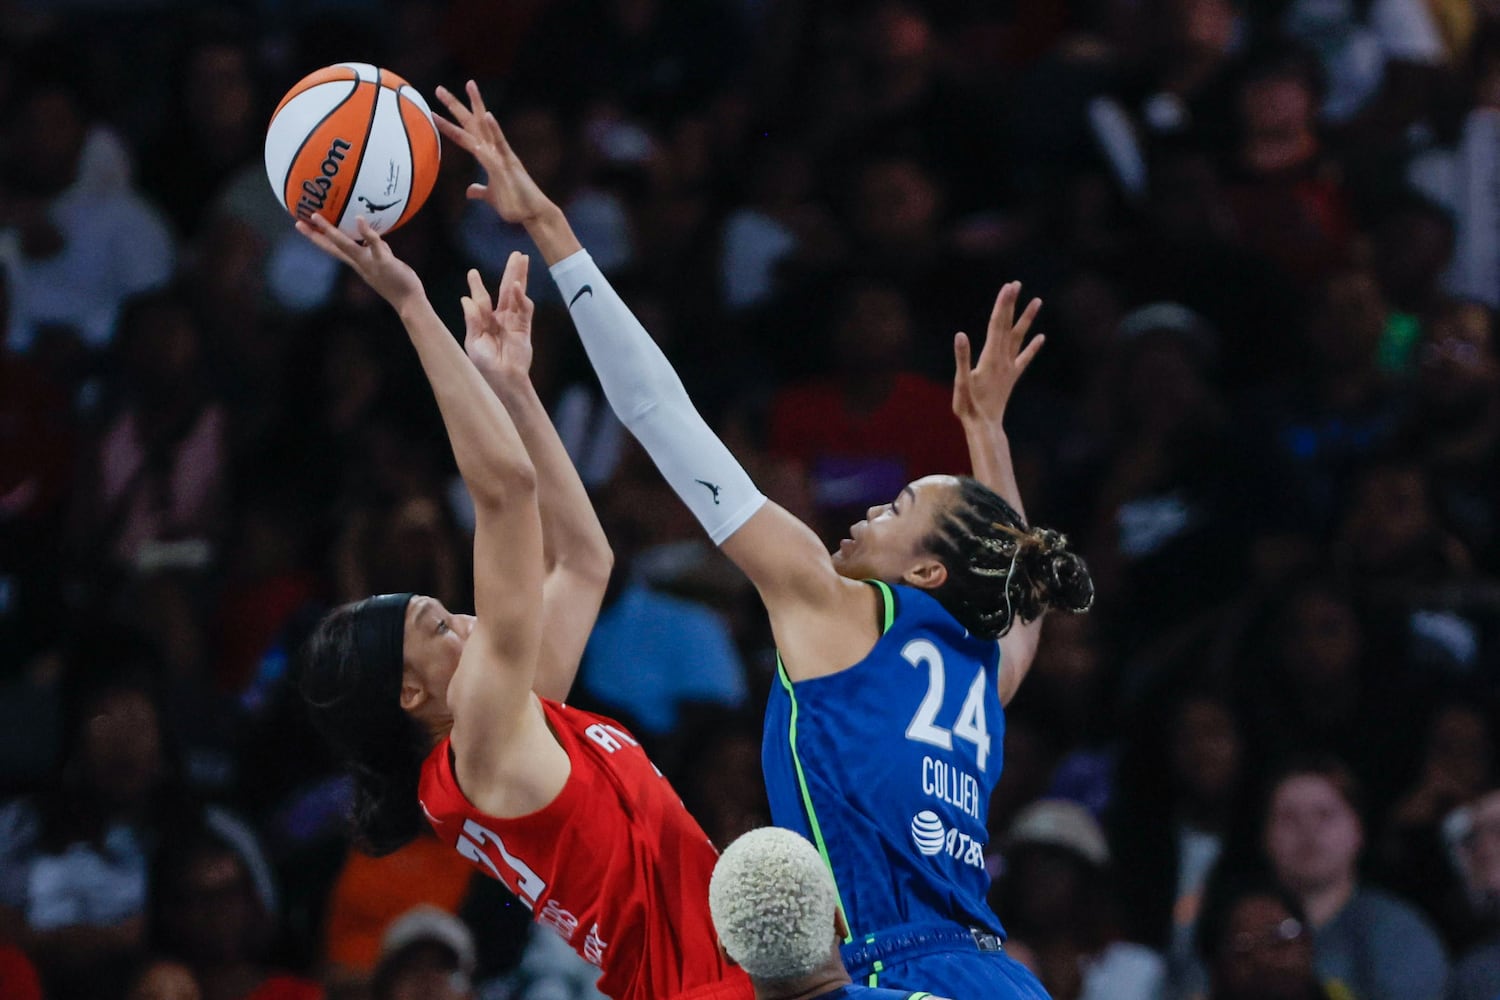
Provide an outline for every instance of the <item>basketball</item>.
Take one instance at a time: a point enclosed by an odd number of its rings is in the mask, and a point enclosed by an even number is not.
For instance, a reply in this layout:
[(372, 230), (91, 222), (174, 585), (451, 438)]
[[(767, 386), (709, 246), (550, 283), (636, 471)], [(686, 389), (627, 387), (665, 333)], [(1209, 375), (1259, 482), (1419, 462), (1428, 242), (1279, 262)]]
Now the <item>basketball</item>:
[(305, 220), (318, 213), (348, 234), (357, 235), (356, 220), (361, 214), (377, 232), (388, 233), (405, 223), (424, 204), (437, 178), (441, 144), (429, 107), (419, 92), (398, 75), (366, 63), (339, 63), (307, 75), (287, 92), (274, 112), (266, 134), (265, 161), (268, 178), (279, 200), (294, 217)]

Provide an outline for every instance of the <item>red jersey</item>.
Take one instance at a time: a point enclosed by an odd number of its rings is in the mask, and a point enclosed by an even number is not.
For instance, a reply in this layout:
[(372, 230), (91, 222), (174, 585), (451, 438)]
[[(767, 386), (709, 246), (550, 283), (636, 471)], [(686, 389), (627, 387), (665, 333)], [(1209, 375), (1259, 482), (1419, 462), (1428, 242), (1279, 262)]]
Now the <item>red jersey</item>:
[(614, 1000), (663, 1000), (703, 988), (727, 1000), (753, 1000), (753, 991), (742, 971), (726, 962), (718, 947), (708, 907), (708, 886), (718, 853), (635, 739), (613, 721), (541, 698), (546, 718), (571, 762), (571, 773), (558, 796), (544, 808), (514, 820), (491, 817), (473, 806), (456, 783), (448, 738), (441, 741), (424, 763), (419, 790), (420, 802), (439, 838), (489, 876), (499, 879), (533, 911), (534, 919), (560, 934), (582, 957), (602, 970), (597, 988)]

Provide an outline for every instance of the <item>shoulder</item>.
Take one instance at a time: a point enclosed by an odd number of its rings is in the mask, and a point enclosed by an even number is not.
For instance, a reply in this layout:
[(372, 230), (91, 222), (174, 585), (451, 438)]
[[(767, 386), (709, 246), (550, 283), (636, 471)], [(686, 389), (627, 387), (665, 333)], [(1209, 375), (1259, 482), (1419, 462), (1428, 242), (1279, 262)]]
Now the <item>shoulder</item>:
[(1402, 950), (1410, 949), (1414, 944), (1427, 944), (1441, 950), (1440, 939), (1431, 924), (1414, 905), (1399, 897), (1378, 888), (1362, 888), (1350, 908), (1353, 916), (1373, 933), (1398, 936), (1403, 940)]

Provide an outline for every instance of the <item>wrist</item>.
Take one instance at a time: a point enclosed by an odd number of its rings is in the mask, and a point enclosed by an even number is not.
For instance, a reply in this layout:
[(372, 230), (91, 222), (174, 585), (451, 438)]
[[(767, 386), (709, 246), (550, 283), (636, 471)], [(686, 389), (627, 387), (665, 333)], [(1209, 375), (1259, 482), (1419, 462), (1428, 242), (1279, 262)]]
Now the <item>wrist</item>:
[(413, 290), (404, 292), (389, 300), (402, 322), (406, 323), (433, 312), (432, 308), (425, 295), (423, 288), (419, 285)]
[(507, 401), (525, 397), (528, 393), (535, 394), (528, 372), (522, 372), (511, 369), (482, 369), (483, 375), (495, 393)]
[(541, 211), (524, 224), (528, 233), (536, 244), (548, 267), (576, 252), (581, 246), (570, 226), (562, 209), (550, 200)]
[(973, 414), (960, 417), (961, 424), (966, 434), (970, 436), (982, 436), (986, 438), (1005, 437), (1005, 432), (1003, 422), (1003, 414), (994, 416)]

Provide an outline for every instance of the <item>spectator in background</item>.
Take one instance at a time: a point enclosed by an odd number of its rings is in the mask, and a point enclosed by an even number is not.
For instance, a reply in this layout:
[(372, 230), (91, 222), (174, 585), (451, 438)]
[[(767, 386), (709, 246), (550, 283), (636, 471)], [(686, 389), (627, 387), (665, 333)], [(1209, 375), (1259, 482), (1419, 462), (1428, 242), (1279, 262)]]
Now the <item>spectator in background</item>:
[(1494, 310), (1476, 301), (1456, 301), (1439, 308), (1425, 327), (1418, 350), (1413, 405), (1404, 433), (1409, 453), (1420, 456), (1427, 469), (1436, 504), (1446, 522), (1487, 573), (1500, 573), (1500, 511), (1493, 499), (1500, 495), (1500, 348)]
[(720, 293), (726, 309), (735, 312), (764, 304), (782, 289), (785, 279), (782, 272), (795, 267), (808, 267), (837, 259), (843, 249), (831, 213), (813, 197), (814, 174), (807, 154), (794, 145), (769, 139), (753, 146), (751, 163), (745, 173), (745, 203), (728, 213), (720, 237), (719, 275)]
[(1243, 244), (1281, 266), (1287, 277), (1305, 285), (1314, 284), (1348, 261), (1353, 226), (1337, 166), (1324, 149), (1317, 123), (1320, 94), (1317, 65), (1302, 50), (1286, 49), (1266, 53), (1252, 61), (1239, 79), (1234, 104), (1238, 127), (1233, 159), (1233, 181), (1227, 193), (1239, 237)]
[(1479, 812), (1464, 807), (1481, 802), (1481, 794), (1494, 784), (1495, 749), (1484, 695), (1454, 693), (1430, 714), (1415, 778), (1397, 799), (1387, 820), (1377, 854), (1379, 872), (1387, 885), (1422, 907), (1442, 934), (1451, 955), (1463, 954), (1500, 926), (1482, 902), (1485, 894), (1471, 892), (1464, 879), (1474, 871), (1464, 851), (1476, 841), (1454, 843), (1456, 831), (1465, 825), (1471, 830)]
[(1500, 791), (1490, 789), (1446, 817), (1443, 831), (1461, 881), (1463, 908), (1470, 920), (1469, 927), (1482, 932), (1476, 944), (1464, 952), (1454, 966), (1447, 994), (1448, 1000), (1491, 1000), (1500, 993)]
[(1125, 650), (1136, 651), (1145, 638), (1168, 626), (1167, 616), (1178, 622), (1222, 600), (1192, 582), (1210, 567), (1240, 566), (1244, 555), (1244, 533), (1238, 516), (1240, 473), (1227, 443), (1227, 401), (1211, 377), (1217, 355), (1216, 335), (1197, 314), (1175, 303), (1157, 303), (1132, 312), (1121, 321), (1114, 361), (1118, 374), (1109, 387), (1114, 418), (1105, 459), (1080, 486), (1093, 499), (1088, 550), (1100, 587), (1113, 609), (1111, 621)]
[(155, 958), (146, 961), (129, 983), (125, 1000), (204, 1000), (204, 994), (191, 969), (179, 962), (167, 959)]
[(249, 868), (234, 846), (206, 829), (189, 827), (169, 831), (163, 842), (153, 882), (152, 943), (158, 951), (181, 960), (192, 970), (204, 1000), (321, 1000), (324, 991), (315, 982), (268, 968), (264, 960), (275, 929), (273, 918), (257, 895)]
[(1454, 221), (1446, 209), (1419, 195), (1409, 195), (1388, 206), (1373, 230), (1372, 268), (1390, 308), (1378, 351), (1378, 362), (1382, 372), (1405, 377), (1414, 371), (1419, 337), (1423, 326), (1431, 320), (1434, 313), (1448, 304), (1440, 281), (1451, 261), (1454, 248)]
[(705, 707), (683, 715), (672, 742), (667, 772), (690, 812), (697, 818), (712, 842), (721, 850), (749, 830), (770, 824), (771, 816), (761, 772), (761, 721), (755, 712), (739, 711), (731, 712), (715, 707)]
[(460, 909), (471, 882), (471, 871), (460, 856), (433, 837), (420, 837), (394, 853), (378, 859), (351, 848), (327, 898), (324, 929), (324, 979), (331, 989), (356, 988), (367, 983), (380, 957), (383, 937), (398, 917), (415, 906), (426, 905), (453, 914)]
[(476, 951), (472, 934), (460, 920), (440, 910), (428, 907), (416, 907), (397, 919), (386, 932), (382, 943), (380, 960), (375, 969), (370, 990), (371, 1000), (474, 1000), (473, 978), (476, 967)]
[(170, 292), (156, 292), (133, 300), (122, 313), (116, 348), (121, 366), (120, 401), (106, 416), (99, 439), (88, 455), (83, 484), (75, 501), (74, 546), (79, 558), (119, 572), (170, 566), (192, 570), (207, 570), (216, 552), (226, 500), (228, 456), (224, 409), (211, 395), (205, 376), (201, 327), (182, 299)]
[(1061, 800), (1040, 800), (1025, 808), (1010, 827), (1003, 878), (991, 889), (996, 911), (1006, 913), (1007, 947), (1030, 964), (1054, 1000), (1153, 1000), (1161, 995), (1166, 968), (1158, 951), (1120, 939), (1118, 932), (1119, 911), (1113, 897), (1109, 846), (1099, 825), (1081, 805)]
[(771, 401), (769, 450), (775, 455), (797, 461), (809, 472), (823, 535), (836, 538), (851, 517), (899, 491), (911, 479), (941, 472), (958, 474), (970, 468), (963, 433), (951, 410), (951, 389), (912, 371), (913, 321), (906, 297), (897, 290), (872, 280), (851, 282), (840, 298), (829, 356), (835, 368), (829, 376), (782, 389)]
[(1466, 575), (1473, 564), (1468, 552), (1441, 522), (1425, 470), (1418, 458), (1395, 457), (1368, 464), (1356, 474), (1336, 535), (1334, 555), (1337, 564), (1354, 579), (1363, 593), (1399, 602), (1414, 588), (1442, 583)]
[(243, 171), (253, 170), (262, 187), (266, 186), (261, 149), (269, 111), (259, 90), (249, 25), (225, 14), (212, 14), (189, 26), (187, 43), (173, 75), (179, 81), (171, 91), (178, 103), (164, 115), (164, 131), (143, 149), (142, 186), (165, 209), (181, 239), (192, 239), (204, 224), (211, 201)]
[(1250, 878), (1218, 888), (1205, 910), (1197, 934), (1201, 956), (1211, 971), (1211, 983), (1206, 1000), (1353, 1000), (1366, 994), (1353, 994), (1342, 982), (1321, 980), (1314, 966), (1314, 933), (1296, 896), (1269, 882)]
[(142, 951), (146, 940), (149, 868), (160, 834), (191, 815), (177, 793), (175, 766), (167, 752), (154, 685), (155, 664), (147, 650), (131, 644), (126, 636), (109, 634), (79, 653), (65, 696), (62, 756), (55, 773), (39, 795), (9, 802), (0, 813), (0, 932), (19, 941), (37, 963), (53, 1000), (96, 996), (106, 983), (116, 979)]
[[(616, 556), (609, 588), (584, 652), (579, 687), (614, 716), (621, 714), (632, 723), (631, 730), (657, 744), (681, 727), (692, 705), (716, 705), (731, 709), (744, 706), (748, 698), (746, 672), (724, 616), (700, 600), (668, 590), (647, 576), (653, 555), (666, 557), (670, 544), (647, 547), (644, 540), (660, 538), (666, 502), (642, 503), (642, 495), (619, 481), (601, 497), (601, 517)], [(680, 782), (674, 784), (687, 799), (689, 793)], [(688, 558), (701, 558), (695, 546)], [(653, 473), (649, 490), (658, 487)]]
[(1288, 766), (1272, 783), (1264, 823), (1264, 852), (1278, 883), (1298, 899), (1314, 932), (1314, 964), (1321, 978), (1342, 982), (1361, 1000), (1437, 1000), (1442, 997), (1449, 968), (1443, 946), (1428, 921), (1405, 901), (1361, 882), (1357, 868), (1366, 840), (1354, 778), (1345, 766), (1330, 758)]
[(19, 240), (19, 253), (8, 261), (13, 326), (10, 349), (72, 355), (96, 353), (111, 341), (120, 307), (130, 297), (168, 283), (175, 263), (172, 238), (158, 211), (131, 187), (128, 155), (112, 135), (94, 129), (82, 97), (60, 74), (67, 60), (52, 67), (29, 67), (22, 92), (14, 95), (14, 111), (3, 157), (4, 179), (0, 186), (0, 230), (11, 230)]
[[(1396, 790), (1389, 787), (1392, 766), (1413, 753), (1415, 739), (1405, 736), (1412, 728), (1412, 692), (1400, 693), (1386, 651), (1373, 636), (1349, 587), (1321, 574), (1284, 580), (1270, 599), (1237, 668), (1235, 697), (1246, 713), (1247, 735), (1254, 759), (1273, 761), (1300, 754), (1327, 754), (1349, 763), (1379, 802), (1386, 803)], [(1382, 733), (1380, 741), (1368, 738), (1374, 732)]]
[(1111, 810), (1109, 826), (1119, 888), (1121, 924), (1125, 935), (1166, 955), (1168, 997), (1184, 996), (1196, 983), (1194, 936), (1210, 874), (1237, 826), (1245, 821), (1244, 793), (1249, 765), (1242, 725), (1230, 701), (1204, 688), (1148, 702), (1153, 710), (1129, 727), (1118, 770), (1119, 790)]
[[(8, 688), (0, 697), (0, 714), (17, 707), (34, 710), (43, 687), (23, 678), (12, 688), (8, 683), (17, 671), (57, 636), (57, 616), (65, 614), (61, 591), (63, 571), (57, 560), (76, 459), (77, 419), (65, 387), (35, 361), (12, 351), (8, 342), (10, 304), (6, 271), (0, 266), (0, 674)], [(15, 746), (2, 755), (18, 766), (29, 747)]]
[(1403, 403), (1390, 379), (1379, 369), (1379, 346), (1390, 313), (1372, 273), (1354, 268), (1336, 274), (1323, 283), (1313, 303), (1306, 330), (1306, 352), (1299, 372), (1266, 393), (1252, 421), (1273, 473), (1264, 477), (1273, 490), (1266, 502), (1282, 519), (1272, 525), (1280, 531), (1323, 534), (1332, 525), (1351, 476), (1374, 458), (1397, 436)]

